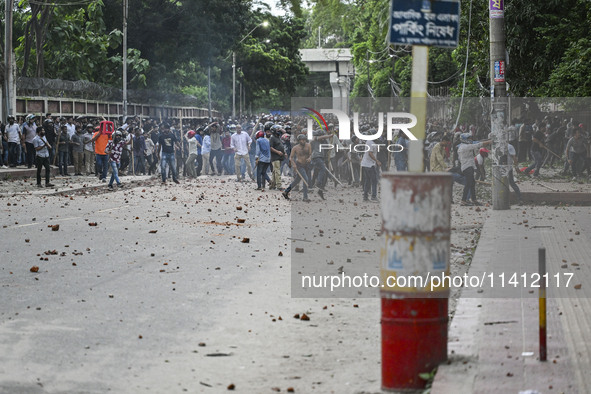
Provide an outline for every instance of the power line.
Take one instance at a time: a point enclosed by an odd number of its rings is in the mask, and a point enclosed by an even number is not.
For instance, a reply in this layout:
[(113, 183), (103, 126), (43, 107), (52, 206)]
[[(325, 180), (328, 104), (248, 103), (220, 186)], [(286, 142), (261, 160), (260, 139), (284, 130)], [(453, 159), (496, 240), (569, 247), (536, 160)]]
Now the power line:
[(81, 0), (76, 2), (64, 3), (53, 3), (38, 1), (33, 0), (29, 0), (29, 4), (53, 6), (72, 6), (88, 4), (97, 2), (97, 0)]

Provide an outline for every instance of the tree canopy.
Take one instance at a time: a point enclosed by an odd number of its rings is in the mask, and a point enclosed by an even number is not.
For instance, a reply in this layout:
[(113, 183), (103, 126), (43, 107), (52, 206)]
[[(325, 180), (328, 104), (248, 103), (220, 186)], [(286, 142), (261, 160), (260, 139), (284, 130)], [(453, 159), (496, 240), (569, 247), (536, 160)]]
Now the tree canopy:
[[(260, 0), (129, 0), (128, 35), (128, 87), (194, 95), (202, 106), (207, 104), (207, 72), (211, 70), (213, 99), (217, 109), (229, 111), (232, 94), (232, 53), (236, 53), (236, 76), (249, 102), (284, 104), (306, 80), (307, 70), (299, 58), (298, 48), (331, 47), (349, 47), (353, 51), (356, 74), (352, 90), (353, 96), (409, 96), (412, 64), (411, 47), (386, 44), (390, 0), (313, 0), (306, 2), (295, 0), (276, 0), (277, 5), (286, 11), (282, 16), (271, 14), (269, 6)], [(70, 80), (86, 80), (119, 88), (122, 83), (122, 48), (123, 0), (94, 0), (66, 3), (49, 0), (20, 0), (14, 7), (13, 38), (19, 76), (55, 78)], [(506, 75), (511, 94), (518, 96), (591, 96), (591, 3), (587, 0), (552, 0), (542, 3), (520, 0), (506, 2), (505, 16), (507, 57)], [(429, 60), (429, 92), (434, 95), (461, 96), (466, 66), (466, 96), (485, 96), (489, 94), (489, 22), (487, 2), (461, 0), (461, 29), (459, 46), (454, 50), (431, 48)]]

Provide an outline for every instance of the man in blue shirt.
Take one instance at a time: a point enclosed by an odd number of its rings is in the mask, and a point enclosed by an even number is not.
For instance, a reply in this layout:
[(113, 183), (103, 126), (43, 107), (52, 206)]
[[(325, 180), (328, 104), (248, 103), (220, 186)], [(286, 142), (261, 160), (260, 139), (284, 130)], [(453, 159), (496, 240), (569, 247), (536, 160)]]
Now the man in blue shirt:
[(265, 185), (265, 180), (271, 184), (271, 181), (267, 174), (271, 161), (271, 156), (270, 143), (268, 139), (264, 135), (263, 131), (258, 131), (255, 136), (256, 140), (256, 154), (255, 159), (257, 171), (257, 190), (264, 191)]

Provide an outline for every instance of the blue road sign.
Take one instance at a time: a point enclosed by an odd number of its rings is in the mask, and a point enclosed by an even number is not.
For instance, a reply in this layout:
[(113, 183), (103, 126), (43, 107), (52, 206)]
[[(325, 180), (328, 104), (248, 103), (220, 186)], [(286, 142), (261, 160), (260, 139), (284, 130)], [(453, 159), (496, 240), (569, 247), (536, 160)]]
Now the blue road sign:
[(460, 3), (456, 1), (402, 0), (392, 0), (391, 4), (390, 25), (389, 37), (390, 43), (404, 45), (420, 45), (452, 48), (456, 47), (458, 43), (460, 23)]

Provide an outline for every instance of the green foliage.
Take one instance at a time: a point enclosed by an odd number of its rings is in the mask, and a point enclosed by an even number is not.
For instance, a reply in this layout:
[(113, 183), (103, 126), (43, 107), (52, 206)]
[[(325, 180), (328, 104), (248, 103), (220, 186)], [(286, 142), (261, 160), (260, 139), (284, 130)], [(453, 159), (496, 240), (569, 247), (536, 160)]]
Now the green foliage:
[(354, 5), (338, 0), (316, 0), (307, 19), (307, 27), (308, 37), (303, 44), (303, 48), (314, 48), (318, 47), (318, 39), (320, 33), (321, 47), (325, 48), (344, 47), (348, 40), (344, 26), (346, 20), (343, 16), (347, 14)]
[(254, 35), (245, 40), (237, 50), (237, 66), (241, 69), (242, 79), (247, 89), (247, 98), (254, 99), (259, 99), (270, 94), (271, 89), (286, 97), (282, 100), (282, 105), (289, 102), (289, 96), (293, 94), (298, 86), (305, 82), (307, 71), (306, 67), (301, 61), (299, 53), (299, 44), (304, 37), (304, 23), (302, 19), (288, 16), (279, 18), (266, 14), (265, 19), (269, 24), (265, 32), (260, 31), (258, 35)]

